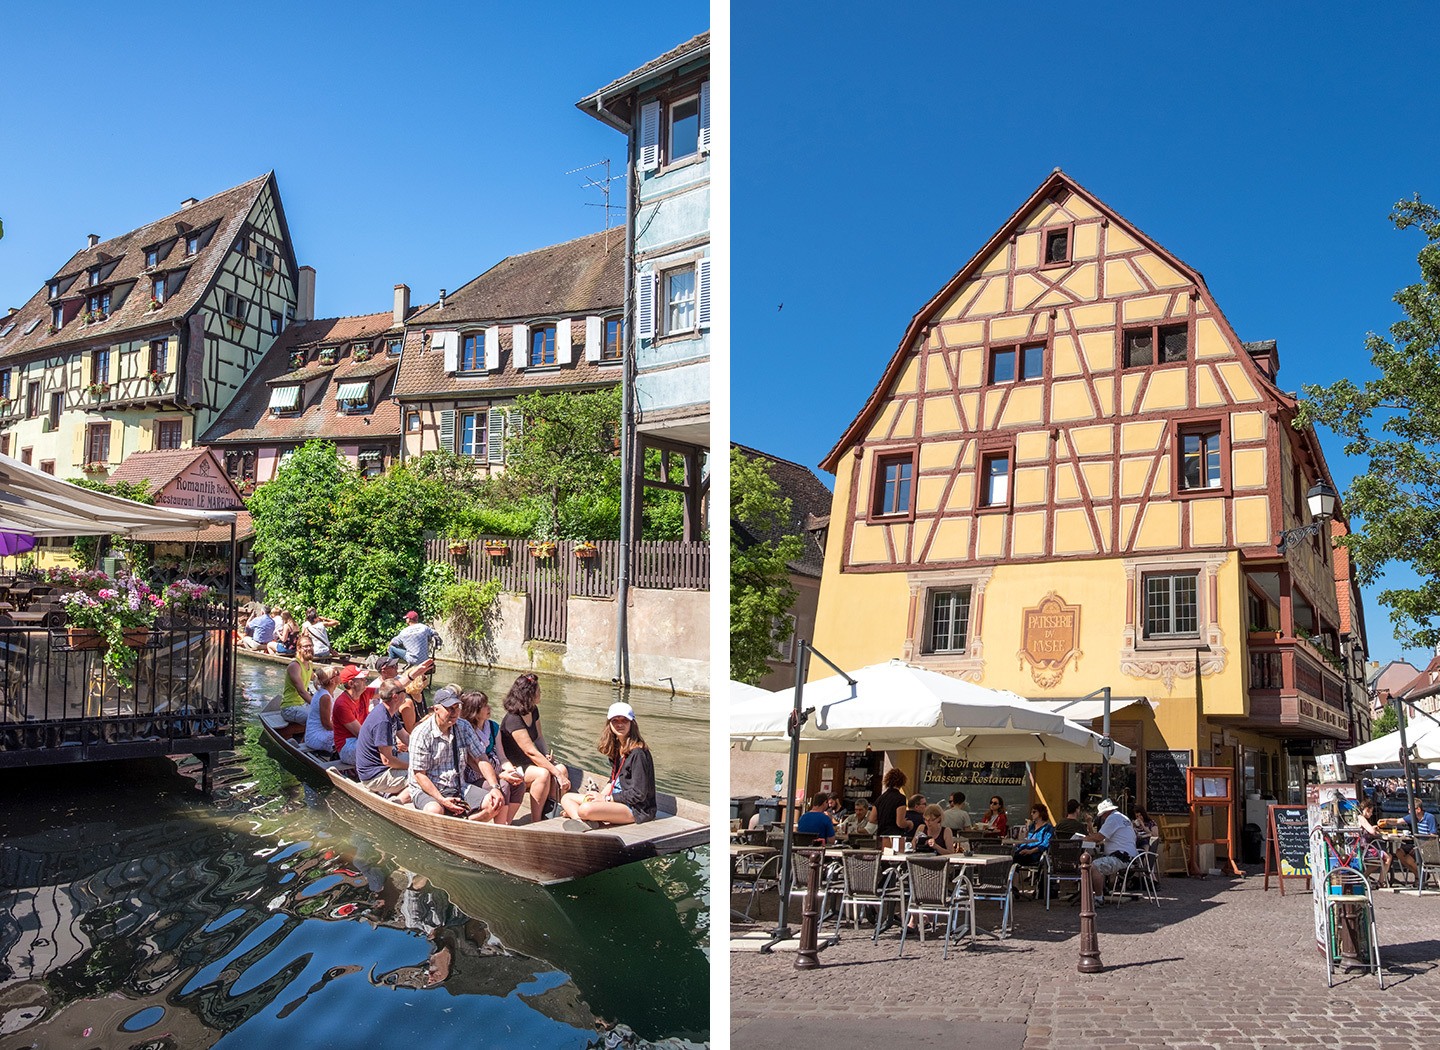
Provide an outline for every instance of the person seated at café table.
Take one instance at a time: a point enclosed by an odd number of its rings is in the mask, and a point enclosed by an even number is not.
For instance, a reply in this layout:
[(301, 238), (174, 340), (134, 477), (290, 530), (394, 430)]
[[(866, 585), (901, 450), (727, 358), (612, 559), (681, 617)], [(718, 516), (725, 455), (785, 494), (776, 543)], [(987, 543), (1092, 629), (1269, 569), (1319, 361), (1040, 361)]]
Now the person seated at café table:
[(1098, 829), (1084, 836), (1086, 841), (1104, 845), (1104, 854), (1093, 859), (1090, 867), (1092, 888), (1096, 906), (1104, 903), (1104, 886), (1106, 878), (1123, 871), (1138, 852), (1134, 826), (1130, 820), (1124, 816), (1114, 802), (1107, 798), (1098, 805), (1096, 813), (1099, 824)]
[(1051, 823), (1047, 805), (1037, 802), (1032, 807), (1030, 820), (1024, 827), (1026, 837), (1012, 850), (1012, 857), (1015, 863), (1029, 867), (1038, 866), (1048, 849), (1055, 831), (1055, 826)]
[(1004, 835), (1008, 832), (1008, 820), (1003, 799), (998, 796), (992, 796), (986, 812), (978, 823), (978, 829)]
[(1360, 830), (1359, 844), (1364, 863), (1378, 862), (1381, 867), (1381, 877), (1379, 885), (1384, 886), (1389, 883), (1392, 858), (1383, 845), (1383, 831), (1379, 828), (1380, 816), (1380, 803), (1372, 797), (1367, 799), (1361, 804), (1358, 816), (1358, 826)]
[(917, 793), (910, 796), (907, 802), (907, 809), (903, 817), (909, 824), (908, 829), (901, 829), (907, 836), (912, 834), (924, 824), (924, 810), (928, 803), (926, 797), (922, 794)]
[(1054, 830), (1054, 837), (1063, 840), (1070, 840), (1088, 833), (1092, 827), (1087, 815), (1083, 811), (1079, 799), (1070, 798), (1066, 804), (1066, 817), (1056, 824)]
[(960, 838), (943, 825), (943, 812), (938, 805), (931, 804), (924, 807), (921, 824), (912, 837), (912, 847), (917, 852), (928, 852), (948, 855), (959, 851)]
[(815, 836), (815, 845), (828, 845), (836, 839), (836, 829), (828, 811), (829, 793), (821, 791), (812, 798), (810, 810), (801, 816), (796, 826), (797, 833)]
[(950, 806), (943, 811), (942, 822), (947, 829), (953, 832), (961, 832), (970, 830), (974, 823), (972, 816), (966, 807), (966, 796), (963, 792), (957, 791), (950, 796)]
[(865, 799), (856, 800), (854, 811), (843, 820), (838, 832), (841, 837), (846, 839), (857, 836), (872, 836), (876, 834), (877, 826), (873, 819), (873, 809)]
[(1136, 832), (1138, 851), (1143, 852), (1147, 850), (1150, 843), (1159, 839), (1159, 829), (1157, 824), (1144, 807), (1136, 806), (1133, 822)]
[(876, 834), (882, 838), (890, 836), (908, 835), (908, 821), (903, 821), (900, 816), (905, 810), (906, 798), (902, 790), (907, 784), (906, 774), (898, 768), (892, 768), (884, 774), (883, 784), (885, 789), (876, 801), (874, 809), (874, 821), (877, 826)]
[[(1437, 823), (1434, 815), (1425, 811), (1421, 802), (1413, 805), (1412, 814), (1404, 818), (1401, 823), (1415, 834), (1433, 836), (1437, 834)], [(1402, 841), (1394, 858), (1413, 876), (1418, 878), (1418, 866), (1415, 856), (1415, 845), (1413, 841)]]

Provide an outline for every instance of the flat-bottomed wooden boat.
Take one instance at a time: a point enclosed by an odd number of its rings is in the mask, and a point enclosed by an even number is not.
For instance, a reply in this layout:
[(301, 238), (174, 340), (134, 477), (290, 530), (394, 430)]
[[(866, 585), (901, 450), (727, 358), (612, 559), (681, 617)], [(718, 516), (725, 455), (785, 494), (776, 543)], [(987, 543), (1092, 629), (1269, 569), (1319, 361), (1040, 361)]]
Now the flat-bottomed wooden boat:
[[(581, 832), (566, 830), (564, 818), (504, 825), (426, 813), (369, 792), (353, 778), (353, 768), (323, 758), (296, 741), (279, 735), (285, 721), (277, 711), (260, 713), (264, 735), (274, 749), (292, 763), (326, 777), (344, 795), (411, 834), (443, 850), (540, 885), (562, 883), (619, 866), (704, 845), (710, 839), (708, 806), (657, 792), (658, 815), (654, 821), (629, 826), (600, 826)], [(569, 767), (571, 784), (582, 784), (588, 775), (574, 766)]]

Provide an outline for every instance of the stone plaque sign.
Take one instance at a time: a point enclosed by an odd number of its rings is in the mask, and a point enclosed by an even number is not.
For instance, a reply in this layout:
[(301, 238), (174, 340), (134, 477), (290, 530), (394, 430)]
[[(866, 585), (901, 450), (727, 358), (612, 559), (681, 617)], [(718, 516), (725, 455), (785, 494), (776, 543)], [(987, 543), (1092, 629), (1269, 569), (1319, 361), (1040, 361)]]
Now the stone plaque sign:
[(1059, 684), (1067, 665), (1073, 657), (1077, 663), (1082, 654), (1079, 649), (1080, 608), (1076, 605), (1069, 605), (1053, 591), (1042, 598), (1037, 606), (1022, 610), (1022, 647), (1018, 654), (1024, 667), (1028, 663), (1034, 681), (1043, 688), (1051, 688)]

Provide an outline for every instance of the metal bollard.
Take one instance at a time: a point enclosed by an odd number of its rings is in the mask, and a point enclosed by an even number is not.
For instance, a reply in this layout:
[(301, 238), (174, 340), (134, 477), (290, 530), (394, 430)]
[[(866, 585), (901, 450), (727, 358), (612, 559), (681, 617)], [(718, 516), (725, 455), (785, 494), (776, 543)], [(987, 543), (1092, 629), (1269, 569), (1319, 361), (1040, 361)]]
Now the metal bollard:
[(823, 853), (823, 849), (806, 850), (809, 873), (809, 878), (805, 896), (799, 944), (794, 967), (803, 970), (821, 968), (818, 953), (818, 932), (819, 922), (818, 899)]
[(1082, 973), (1097, 973), (1103, 970), (1095, 924), (1095, 915), (1093, 893), (1090, 877), (1092, 860), (1089, 851), (1082, 851), (1080, 863), (1080, 948), (1077, 970)]

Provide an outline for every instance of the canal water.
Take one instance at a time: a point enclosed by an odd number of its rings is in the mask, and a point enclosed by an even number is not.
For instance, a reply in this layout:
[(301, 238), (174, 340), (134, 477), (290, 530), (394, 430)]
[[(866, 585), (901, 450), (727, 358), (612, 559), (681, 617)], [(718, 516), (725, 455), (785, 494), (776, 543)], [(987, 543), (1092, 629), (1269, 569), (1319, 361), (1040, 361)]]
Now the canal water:
[[(0, 1050), (12, 1047), (100, 1048), (303, 1047), (683, 1047), (708, 1041), (709, 851), (660, 858), (545, 889), (452, 857), (398, 830), (317, 782), (301, 782), (274, 758), (251, 724), (244, 744), (218, 764), (209, 800), (198, 792), (198, 762), (158, 760), (0, 772)], [(634, 690), (628, 694), (654, 753), (660, 789), (695, 799), (708, 798), (708, 702)], [(615, 692), (607, 686), (541, 676), (541, 704), (546, 736), (559, 757), (595, 769), (594, 742)], [(240, 685), (251, 708), (279, 691), (283, 667), (242, 659)], [(438, 680), (486, 690), (498, 706), (515, 673), (464, 672), (442, 665)]]

